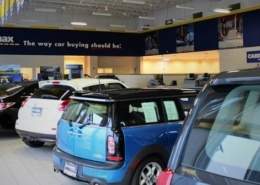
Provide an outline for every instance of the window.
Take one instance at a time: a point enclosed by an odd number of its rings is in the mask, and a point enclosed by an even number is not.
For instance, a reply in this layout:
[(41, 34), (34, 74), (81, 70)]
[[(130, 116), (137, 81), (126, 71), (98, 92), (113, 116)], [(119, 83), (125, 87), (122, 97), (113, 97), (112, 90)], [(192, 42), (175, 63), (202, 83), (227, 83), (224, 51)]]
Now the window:
[(86, 124), (102, 126), (106, 125), (108, 121), (108, 110), (109, 106), (106, 104), (99, 103), (93, 102), (86, 102), (76, 101), (72, 101), (67, 109), (64, 113), (63, 115), (63, 119), (66, 120), (82, 124)]
[(174, 100), (165, 100), (167, 101), (163, 101), (163, 105), (165, 109), (166, 113), (167, 121), (176, 121), (180, 119), (178, 111), (176, 104)]
[(153, 101), (149, 102), (135, 102), (125, 103), (127, 102), (120, 103), (119, 108), (119, 112), (120, 118), (119, 120), (128, 126), (140, 125), (144, 124), (155, 123), (159, 122), (160, 118), (159, 114), (159, 110), (156, 102), (151, 102)]
[(99, 84), (101, 85), (96, 85), (85, 87), (84, 86), (83, 90), (94, 92), (98, 92), (101, 91), (105, 89), (105, 85), (103, 84)]
[(22, 86), (13, 84), (3, 84), (5, 85), (1, 85), (0, 88), (0, 97), (9, 96), (17, 93), (21, 91), (23, 88)]
[(68, 86), (60, 85), (46, 85), (36, 91), (32, 98), (48, 99), (52, 99), (57, 100), (62, 98), (63, 99), (67, 99), (71, 95), (74, 90), (74, 89)]
[(122, 84), (118, 83), (112, 83), (108, 84), (107, 90), (108, 89), (112, 90), (115, 89), (125, 89), (125, 88)]
[(203, 100), (204, 104), (199, 107), (200, 110), (196, 116), (197, 119), (188, 139), (184, 155), (183, 166), (186, 166), (202, 170), (202, 171), (240, 180), (251, 181), (258, 183), (260, 182), (260, 100), (260, 85), (256, 86), (220, 87), (215, 87), (208, 89), (208, 96)]

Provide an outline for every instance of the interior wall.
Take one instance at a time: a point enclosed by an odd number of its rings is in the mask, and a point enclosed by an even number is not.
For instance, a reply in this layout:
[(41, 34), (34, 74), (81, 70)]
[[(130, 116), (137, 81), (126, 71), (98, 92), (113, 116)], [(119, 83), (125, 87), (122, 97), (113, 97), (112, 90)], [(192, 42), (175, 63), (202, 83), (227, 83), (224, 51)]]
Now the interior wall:
[[(152, 74), (141, 74), (139, 75), (117, 75), (117, 77), (125, 83), (131, 88), (143, 88), (147, 87), (148, 81), (154, 78), (154, 75)], [(177, 82), (177, 86), (179, 87), (183, 87), (185, 77), (187, 76), (185, 75), (164, 75), (164, 81), (165, 85), (170, 85), (173, 80), (176, 80)]]
[(103, 57), (98, 57), (98, 68), (112, 68), (114, 74), (139, 74), (140, 72), (140, 57), (113, 57), (105, 56)]
[(247, 61), (247, 52), (250, 51), (260, 51), (260, 47), (251, 47), (249, 48), (244, 48), (232, 49), (220, 50), (220, 70), (222, 71), (226, 71), (242, 69), (253, 68), (257, 67), (257, 64), (248, 64)]
[(29, 74), (25, 74), (25, 77), (30, 78), (28, 77), (33, 77), (33, 79), (36, 79), (37, 73), (39, 70), (40, 66), (59, 66), (62, 72), (64, 71), (64, 57), (62, 56), (57, 56), (29, 55), (0, 55), (0, 65), (17, 64), (21, 66), (21, 71)]
[(219, 52), (217, 51), (210, 51), (206, 52), (198, 52), (186, 53), (166, 55), (160, 56), (161, 55), (143, 57), (141, 63), (141, 74), (179, 74), (177, 75), (183, 74), (187, 74), (192, 73), (199, 74), (208, 73), (212, 74), (219, 73), (220, 71), (219, 56)]

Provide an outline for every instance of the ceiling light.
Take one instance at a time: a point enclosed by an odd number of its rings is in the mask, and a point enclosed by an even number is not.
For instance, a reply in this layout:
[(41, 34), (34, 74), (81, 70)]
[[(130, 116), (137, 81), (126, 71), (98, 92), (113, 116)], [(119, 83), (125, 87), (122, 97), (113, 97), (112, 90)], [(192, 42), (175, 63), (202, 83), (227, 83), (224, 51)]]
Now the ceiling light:
[(110, 13), (97, 12), (93, 12), (92, 15), (101, 16), (112, 16), (112, 14)]
[(133, 4), (144, 5), (145, 3), (145, 1), (133, 0), (124, 0), (121, 2), (126, 3)]
[(110, 27), (119, 28), (125, 28), (126, 26), (126, 25), (112, 24), (111, 23)]
[(57, 11), (57, 9), (49, 8), (36, 8), (34, 9), (36, 12), (40, 12), (51, 13), (56, 13)]
[(217, 8), (213, 10), (213, 11), (217, 13), (221, 13), (228, 14), (232, 12), (228, 9)]
[(139, 19), (151, 20), (155, 20), (155, 17), (143, 16), (139, 16)]
[(194, 10), (196, 8), (186, 6), (178, 5), (176, 5), (176, 8), (181, 9)]
[(78, 26), (87, 26), (87, 23), (85, 22), (71, 22), (71, 25)]

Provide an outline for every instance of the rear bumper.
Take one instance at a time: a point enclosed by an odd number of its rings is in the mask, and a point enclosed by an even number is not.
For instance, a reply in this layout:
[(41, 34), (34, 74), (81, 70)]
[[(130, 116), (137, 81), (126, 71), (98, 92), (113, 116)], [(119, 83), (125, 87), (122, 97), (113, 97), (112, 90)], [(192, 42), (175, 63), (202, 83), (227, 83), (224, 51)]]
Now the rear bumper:
[(67, 176), (67, 175), (63, 173), (65, 162), (70, 162), (78, 166), (77, 174), (76, 178), (72, 178), (77, 180), (86, 182), (90, 184), (91, 185), (97, 184), (102, 185), (117, 185), (128, 184), (128, 183), (130, 179), (130, 175), (128, 178), (127, 168), (124, 164), (108, 163), (104, 163), (89, 161), (73, 156), (59, 150), (59, 149), (55, 148), (54, 151), (53, 162), (54, 160), (54, 170), (63, 174)]
[(53, 142), (53, 144), (56, 140), (56, 135), (44, 134), (37, 133), (25, 131), (18, 129), (16, 129), (16, 131), (21, 138), (24, 138), (29, 140), (33, 140), (45, 142)]

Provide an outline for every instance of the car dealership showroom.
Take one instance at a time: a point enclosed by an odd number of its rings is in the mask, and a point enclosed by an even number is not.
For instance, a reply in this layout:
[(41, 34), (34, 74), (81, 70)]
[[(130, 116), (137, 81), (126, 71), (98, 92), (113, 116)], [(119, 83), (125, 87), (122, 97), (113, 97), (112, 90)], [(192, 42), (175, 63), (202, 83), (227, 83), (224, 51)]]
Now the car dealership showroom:
[(260, 185), (260, 0), (0, 0), (0, 185), (256, 185)]

